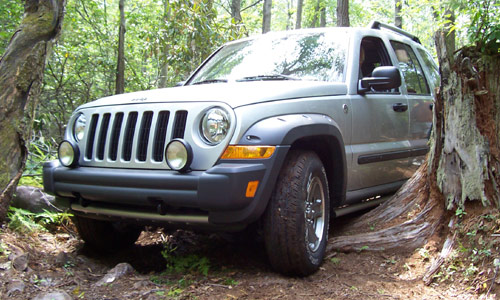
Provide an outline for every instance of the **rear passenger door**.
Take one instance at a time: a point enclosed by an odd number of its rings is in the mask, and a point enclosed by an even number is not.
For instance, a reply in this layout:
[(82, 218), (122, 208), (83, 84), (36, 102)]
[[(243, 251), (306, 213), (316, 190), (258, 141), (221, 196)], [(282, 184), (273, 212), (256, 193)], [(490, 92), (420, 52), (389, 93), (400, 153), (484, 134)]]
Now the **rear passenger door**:
[(428, 149), (428, 141), (432, 124), (432, 113), (433, 97), (431, 88), (433, 84), (427, 80), (422, 66), (423, 64), (418, 58), (416, 53), (410, 45), (396, 41), (391, 41), (391, 45), (396, 55), (403, 78), (402, 89), (406, 91), (409, 107), (409, 140), (411, 149), (410, 156), (410, 165), (413, 170), (417, 168), (423, 161)]

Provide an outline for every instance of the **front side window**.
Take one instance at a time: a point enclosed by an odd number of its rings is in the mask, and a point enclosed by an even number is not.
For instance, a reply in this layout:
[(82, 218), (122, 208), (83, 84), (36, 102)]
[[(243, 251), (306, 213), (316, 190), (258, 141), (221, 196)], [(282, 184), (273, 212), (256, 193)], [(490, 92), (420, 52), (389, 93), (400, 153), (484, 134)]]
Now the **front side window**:
[(267, 34), (255, 39), (228, 44), (221, 49), (193, 76), (189, 83), (196, 84), (215, 82), (269, 80), (305, 80), (339, 82), (344, 81), (344, 74), (347, 42), (348, 36), (345, 31), (332, 31), (319, 33)]
[(430, 94), (430, 90), (425, 78), (422, 68), (416, 56), (411, 47), (405, 44), (399, 42), (391, 41), (391, 44), (396, 54), (401, 70), (403, 74), (407, 89), (408, 94)]
[(360, 49), (359, 70), (359, 78), (367, 77), (371, 77), (373, 70), (378, 67), (383, 66), (392, 66), (385, 46), (381, 39), (374, 37), (364, 37), (361, 43)]

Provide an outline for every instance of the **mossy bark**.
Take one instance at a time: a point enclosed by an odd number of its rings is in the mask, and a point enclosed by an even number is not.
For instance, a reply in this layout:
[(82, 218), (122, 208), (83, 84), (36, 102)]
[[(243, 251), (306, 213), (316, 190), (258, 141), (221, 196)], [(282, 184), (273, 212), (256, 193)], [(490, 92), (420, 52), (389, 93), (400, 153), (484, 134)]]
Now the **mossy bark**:
[(65, 0), (25, 0), (25, 15), (18, 29), (12, 37), (4, 54), (0, 59), (0, 193), (0, 223), (4, 220), (13, 193), (23, 171), (28, 151), (26, 144), (30, 137), (32, 121), (42, 81), (45, 62), (52, 45), (57, 39), (61, 30), (64, 12)]

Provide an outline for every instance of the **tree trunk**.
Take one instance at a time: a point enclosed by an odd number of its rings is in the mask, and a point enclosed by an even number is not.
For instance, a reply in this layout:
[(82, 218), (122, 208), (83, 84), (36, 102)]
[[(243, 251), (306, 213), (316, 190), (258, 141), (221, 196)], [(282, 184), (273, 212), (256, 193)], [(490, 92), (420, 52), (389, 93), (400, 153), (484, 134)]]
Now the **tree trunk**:
[(320, 23), (319, 27), (326, 27), (326, 8), (324, 2), (320, 10)]
[(350, 26), (349, 17), (349, 1), (347, 0), (337, 0), (337, 26), (340, 27), (348, 27)]
[(270, 31), (271, 29), (271, 16), (272, 4), (272, 0), (264, 0), (263, 9), (263, 18), (262, 33), (265, 33)]
[(302, 24), (302, 18), (303, 4), (303, 0), (297, 0), (297, 11), (296, 24), (295, 28), (298, 29), (300, 29)]
[(164, 24), (160, 27), (163, 28), (163, 32), (161, 42), (159, 59), (160, 61), (160, 77), (158, 83), (158, 88), (163, 88), (167, 87), (168, 77), (168, 68), (169, 66), (167, 58), (168, 58), (169, 46), (168, 37), (166, 28), (165, 24), (170, 21), (170, 15), (169, 0), (163, 0), (164, 9), (164, 13), (163, 20)]
[(4, 221), (13, 194), (24, 169), (27, 153), (27, 143), (30, 139), (33, 116), (40, 90), (46, 60), (52, 46), (58, 39), (61, 29), (64, 14), (65, 0), (44, 0), (34, 1), (26, 0), (25, 5), (25, 14), (20, 26), (11, 39), (3, 56), (0, 60), (0, 139), (1, 143), (0, 150), (0, 222)]
[(120, 94), (124, 93), (125, 77), (124, 79), (125, 65), (125, 56), (124, 52), (125, 34), (126, 30), (125, 23), (125, 13), (124, 15), (125, 0), (120, 0), (119, 3), (120, 18), (119, 33), (118, 53), (117, 64), (116, 79), (115, 90), (115, 94)]
[(241, 0), (232, 0), (231, 3), (231, 16), (234, 21), (235, 24), (238, 24), (242, 22), (241, 11)]
[(394, 0), (395, 2), (395, 21), (394, 19), (395, 26), (402, 29), (402, 17), (401, 13), (402, 7), (402, 0)]

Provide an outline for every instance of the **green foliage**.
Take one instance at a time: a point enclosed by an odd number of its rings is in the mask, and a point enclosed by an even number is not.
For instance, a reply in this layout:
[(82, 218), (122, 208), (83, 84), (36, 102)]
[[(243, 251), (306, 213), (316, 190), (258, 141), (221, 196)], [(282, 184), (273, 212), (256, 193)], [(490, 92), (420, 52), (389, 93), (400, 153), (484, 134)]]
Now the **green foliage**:
[(23, 2), (18, 0), (9, 0), (7, 1), (2, 1), (2, 4), (0, 6), (0, 57), (2, 56), (13, 34), (17, 28), (21, 21), (21, 18), (24, 11)]
[(459, 12), (468, 13), (469, 17), (469, 24), (467, 32), (467, 36), (470, 43), (476, 45), (483, 53), (490, 54), (496, 54), (500, 53), (500, 3), (496, 0), (478, 0), (474, 1), (465, 1), (460, 5)]
[[(52, 138), (47, 141), (41, 133), (34, 133), (35, 136), (32, 140), (29, 145), (29, 153), (24, 172), (19, 182), (19, 185), (33, 186), (38, 187), (43, 187), (42, 176), (43, 163), (49, 160), (55, 159), (57, 150), (57, 142)], [(36, 128), (37, 124), (37, 120), (36, 119), (34, 127)]]
[(341, 259), (337, 257), (332, 257), (330, 260), (331, 263), (335, 265), (338, 265), (341, 261)]
[(231, 278), (225, 278), (222, 282), (223, 285), (230, 286), (234, 286), (232, 287), (239, 285), (239, 282)]
[(190, 273), (201, 274), (207, 277), (210, 267), (210, 260), (206, 257), (201, 257), (195, 254), (179, 255), (175, 254), (175, 249), (169, 249), (168, 247), (161, 252), (161, 253), (166, 261), (166, 272), (174, 274), (186, 273)]
[(497, 54), (500, 50), (500, 2), (497, 0), (477, 0), (473, 1), (465, 0), (408, 0), (403, 7), (403, 19), (408, 21), (409, 31), (414, 32), (418, 32), (419, 37), (432, 42), (432, 35), (440, 28), (446, 28), (456, 33), (458, 47), (469, 46), (476, 46), (482, 53), (489, 54)]
[[(225, 42), (261, 32), (262, 20), (262, 3), (252, 0), (241, 0), (242, 23), (236, 24), (229, 14), (231, 1), (191, 0), (140, 0), (126, 1), (125, 72), (126, 82), (125, 91), (129, 92), (173, 85), (183, 80), (213, 51)], [(75, 0), (67, 2), (62, 35), (46, 65), (44, 80), (35, 122), (34, 139), (29, 147), (31, 153), (26, 172), (20, 183), (39, 186), (42, 178), (31, 175), (41, 173), (41, 162), (55, 157), (56, 142), (60, 141), (72, 112), (80, 105), (114, 93), (119, 15), (118, 0)], [(447, 10), (454, 10), (458, 17), (456, 22), (449, 25), (457, 31), (461, 45), (475, 44), (484, 52), (498, 52), (500, 41), (500, 3), (496, 0), (408, 0), (403, 3), (403, 28), (419, 36), (427, 48), (434, 48), (433, 33), (444, 24)], [(394, 17), (393, 1), (389, 6), (385, 0), (354, 0), (349, 2), (351, 26), (366, 26), (372, 19), (392, 24)], [(19, 24), (23, 13), (23, 1), (15, 0), (0, 4), (0, 54), (4, 53), (5, 47)], [(304, 1), (302, 27), (317, 27), (321, 18), (321, 10), (325, 9), (326, 27), (336, 26), (336, 0)], [(296, 18), (296, 0), (274, 0), (272, 14), (272, 30), (294, 29)], [(442, 22), (434, 21), (437, 16)]]
[(69, 221), (71, 214), (67, 213), (56, 213), (45, 211), (42, 213), (33, 213), (23, 209), (18, 208), (10, 207), (7, 215), (8, 221), (8, 226), (13, 230), (24, 233), (28, 233), (38, 231), (46, 231), (54, 226), (58, 226)]

